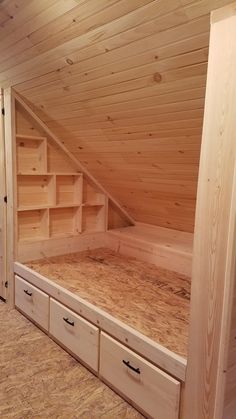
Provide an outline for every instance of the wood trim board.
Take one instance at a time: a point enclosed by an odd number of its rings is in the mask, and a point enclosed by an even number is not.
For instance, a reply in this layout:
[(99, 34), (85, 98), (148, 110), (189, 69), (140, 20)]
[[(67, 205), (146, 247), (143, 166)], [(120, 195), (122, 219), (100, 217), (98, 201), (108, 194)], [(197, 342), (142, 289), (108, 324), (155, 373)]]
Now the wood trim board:
[(3, 92), (0, 88), (0, 108), (1, 112), (0, 117), (0, 181), (0, 240), (0, 297), (4, 299), (6, 298), (6, 289), (5, 285), (6, 279), (6, 203), (4, 202), (4, 198), (6, 195), (5, 169), (5, 151), (4, 128), (4, 118), (2, 113), (2, 109), (4, 109)]
[(15, 98), (13, 97), (11, 88), (9, 88), (4, 90), (4, 101), (5, 115), (4, 119), (5, 139), (5, 152), (6, 174), (7, 209), (7, 244), (6, 265), (8, 284), (7, 295), (6, 295), (8, 303), (13, 307), (14, 305), (14, 270), (13, 263), (16, 258), (17, 252), (15, 237), (16, 239), (16, 193), (15, 180), (16, 178), (15, 173), (16, 167), (15, 158), (16, 154), (15, 147)]

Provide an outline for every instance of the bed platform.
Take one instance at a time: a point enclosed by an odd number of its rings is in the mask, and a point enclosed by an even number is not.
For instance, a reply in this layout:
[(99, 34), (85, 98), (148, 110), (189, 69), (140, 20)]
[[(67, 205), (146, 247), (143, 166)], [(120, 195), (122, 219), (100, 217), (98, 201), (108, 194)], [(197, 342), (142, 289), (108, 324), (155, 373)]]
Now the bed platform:
[(172, 351), (184, 357), (187, 355), (187, 334), (189, 314), (190, 280), (187, 276), (178, 274), (132, 258), (120, 255), (109, 249), (104, 248), (90, 251), (81, 252), (43, 259), (27, 263), (27, 266), (75, 294), (98, 307)]

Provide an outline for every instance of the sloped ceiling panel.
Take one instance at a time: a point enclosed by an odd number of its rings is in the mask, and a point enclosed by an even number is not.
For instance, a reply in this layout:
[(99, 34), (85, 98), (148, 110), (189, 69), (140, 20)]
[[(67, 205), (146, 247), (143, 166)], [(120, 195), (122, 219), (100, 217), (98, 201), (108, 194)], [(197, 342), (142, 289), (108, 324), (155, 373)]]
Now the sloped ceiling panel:
[(121, 203), (136, 220), (186, 231), (193, 231), (197, 180), (203, 115), (209, 39), (210, 10), (229, 4), (233, 0), (58, 0), (14, 0), (3, 0), (0, 5), (0, 84), (4, 87), (11, 85), (30, 105), (38, 115), (63, 141), (66, 146)]

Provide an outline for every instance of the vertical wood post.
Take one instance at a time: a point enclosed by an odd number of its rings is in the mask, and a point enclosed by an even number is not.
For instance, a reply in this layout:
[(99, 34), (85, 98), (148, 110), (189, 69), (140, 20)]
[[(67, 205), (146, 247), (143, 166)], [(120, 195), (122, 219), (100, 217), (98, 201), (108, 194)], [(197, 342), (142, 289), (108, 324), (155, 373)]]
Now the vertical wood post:
[(222, 339), (225, 339), (223, 313), (227, 312), (228, 291), (235, 279), (235, 275), (228, 265), (232, 257), (234, 245), (229, 238), (234, 222), (233, 188), (236, 157), (236, 3), (212, 13), (207, 84), (199, 178), (195, 228), (190, 325), (189, 349), (186, 382), (186, 388), (181, 419), (222, 419), (221, 408), (217, 403), (217, 397), (219, 390), (223, 391), (222, 381), (224, 373), (222, 359)]
[(5, 123), (5, 144), (6, 166), (6, 181), (7, 203), (7, 274), (8, 285), (7, 296), (7, 301), (13, 308), (14, 304), (14, 278), (13, 263), (16, 258), (16, 243), (15, 239), (16, 221), (15, 210), (16, 206), (15, 199), (15, 128), (15, 100), (10, 88), (4, 90)]
[(3, 92), (0, 88), (0, 110), (1, 114), (0, 115), (0, 297), (6, 299), (6, 289), (5, 285), (6, 283), (6, 204), (4, 200), (6, 195), (5, 172), (5, 159), (4, 124), (4, 117), (2, 113), (4, 111)]

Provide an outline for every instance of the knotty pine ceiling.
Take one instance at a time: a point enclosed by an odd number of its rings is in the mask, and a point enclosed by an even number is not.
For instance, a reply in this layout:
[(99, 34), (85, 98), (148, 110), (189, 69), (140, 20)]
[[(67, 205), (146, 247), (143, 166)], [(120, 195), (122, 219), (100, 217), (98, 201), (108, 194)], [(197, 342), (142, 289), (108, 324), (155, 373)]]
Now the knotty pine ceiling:
[(196, 191), (203, 115), (209, 39), (210, 11), (233, 2), (231, 0), (41, 0), (1, 0), (0, 5), (0, 87), (12, 86), (73, 153), (128, 211), (138, 221), (193, 232)]

